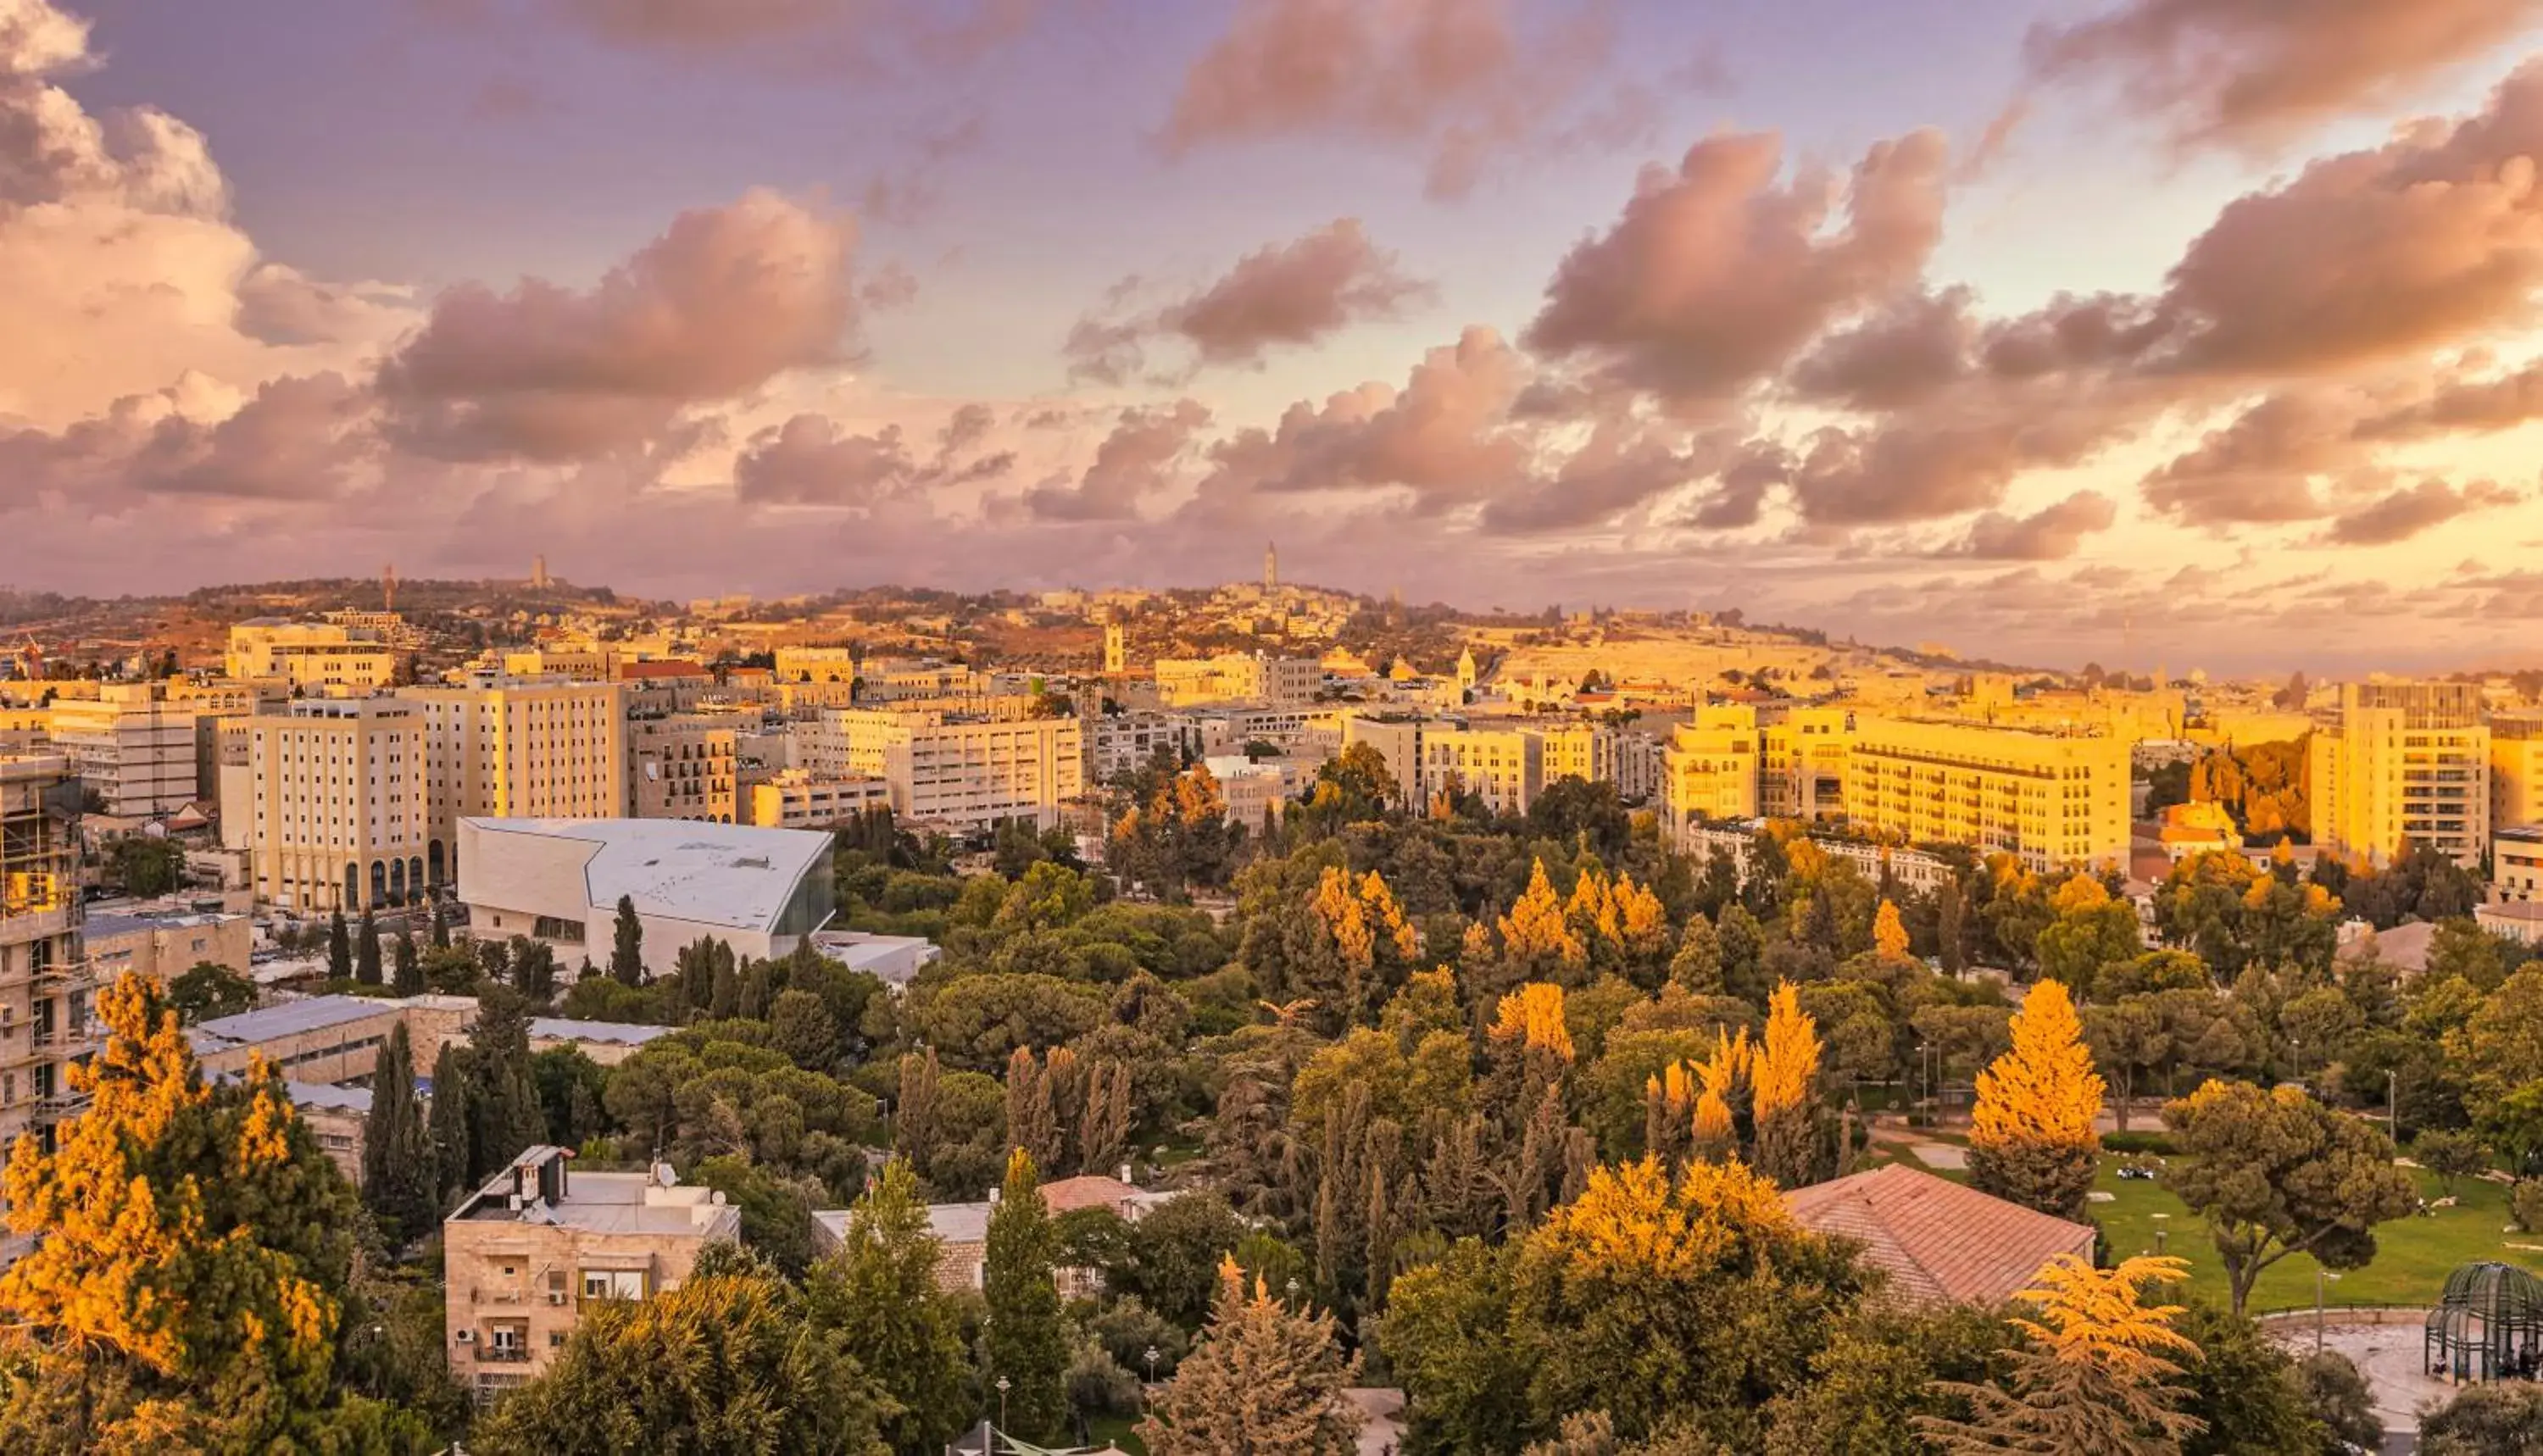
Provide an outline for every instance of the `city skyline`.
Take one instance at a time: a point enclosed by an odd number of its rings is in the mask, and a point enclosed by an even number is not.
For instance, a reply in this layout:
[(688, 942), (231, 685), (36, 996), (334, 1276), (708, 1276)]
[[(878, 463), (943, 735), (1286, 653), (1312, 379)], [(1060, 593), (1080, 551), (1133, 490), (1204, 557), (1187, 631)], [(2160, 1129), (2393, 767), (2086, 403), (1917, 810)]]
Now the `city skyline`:
[(0, 270), (42, 285), (0, 293), (0, 331), (37, 344), (0, 362), (0, 529), (14, 585), (107, 594), (368, 572), (509, 576), (538, 549), (563, 576), (673, 597), (861, 586), (1194, 585), (1249, 576), (1275, 536), (1287, 577), (1478, 609), (1567, 603), (1715, 610), (2062, 666), (2119, 651), (2223, 671), (2515, 665), (2491, 643), (2543, 610), (2516, 551), (2536, 538), (2530, 295), (2543, 274), (2543, 71), (2525, 63), (2538, 9), (2520, 0), (2327, 4), (2298, 23), (2217, 0), (2006, 0), (1924, 15), (1839, 0), (1717, 7), (1251, 0), (1150, 13), (1103, 0), (764, 0), (721, 7), (599, 0), (420, 0), (308, 14), (262, 1), (186, 14), (124, 0), (0, 0)]

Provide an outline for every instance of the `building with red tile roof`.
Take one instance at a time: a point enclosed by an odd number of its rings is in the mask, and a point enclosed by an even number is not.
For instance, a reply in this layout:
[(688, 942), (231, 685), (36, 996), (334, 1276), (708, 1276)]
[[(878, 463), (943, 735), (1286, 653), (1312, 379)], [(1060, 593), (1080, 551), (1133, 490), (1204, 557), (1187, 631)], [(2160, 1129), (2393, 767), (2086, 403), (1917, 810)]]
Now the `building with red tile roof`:
[(2097, 1235), (2090, 1226), (2052, 1217), (1901, 1164), (1893, 1164), (1783, 1193), (1784, 1203), (1800, 1223), (1819, 1233), (1850, 1240), (1864, 1247), (1866, 1262), (1887, 1273), (1891, 1294), (1913, 1304), (1998, 1305), (2031, 1283), (2040, 1268), (2060, 1253), (2091, 1259)]

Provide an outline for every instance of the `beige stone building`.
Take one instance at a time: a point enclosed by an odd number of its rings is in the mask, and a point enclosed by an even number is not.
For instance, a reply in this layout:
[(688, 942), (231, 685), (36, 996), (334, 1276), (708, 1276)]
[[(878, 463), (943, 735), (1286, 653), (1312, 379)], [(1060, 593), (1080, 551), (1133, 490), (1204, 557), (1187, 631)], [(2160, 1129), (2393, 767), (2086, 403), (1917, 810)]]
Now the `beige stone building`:
[(2492, 741), (2478, 683), (2371, 682), (2342, 684), (2338, 725), (2314, 731), (2308, 747), (2308, 788), (2314, 843), (2327, 851), (2387, 863), (2407, 841), (2428, 845), (2462, 865), (2476, 864), (2490, 846)]
[(254, 926), (250, 917), (242, 914), (188, 913), (172, 915), (98, 915), (90, 917), (85, 928), (86, 956), (98, 980), (108, 981), (129, 970), (164, 985), (201, 962), (217, 963), (243, 976), (251, 973)]
[(1758, 813), (1759, 734), (1753, 708), (1734, 705), (1699, 709), (1694, 722), (1675, 726), (1663, 753), (1660, 794), (1664, 821), (1679, 840), (1704, 821), (1743, 820)]
[(781, 770), (751, 788), (746, 822), (757, 827), (800, 829), (824, 829), (834, 827), (875, 806), (888, 807), (891, 801), (889, 783), (880, 778), (824, 779), (803, 770)]
[(881, 778), (889, 785), (892, 807), (898, 816), (970, 832), (985, 829), (1004, 819), (1025, 819), (1044, 828), (1059, 821), (1062, 805), (1085, 793), (1080, 723), (1074, 718), (1008, 720), (933, 711), (834, 710), (822, 715), (805, 739), (811, 772), (828, 778)]
[(257, 900), (307, 915), (406, 902), (421, 895), (433, 878), (423, 705), (395, 698), (301, 700), (286, 713), (228, 720), (221, 727), (220, 799), (224, 832), (248, 853), (251, 882)]
[(1983, 854), (2010, 853), (2030, 868), (2125, 866), (2129, 844), (2130, 744), (2121, 737), (1918, 720), (1862, 718), (1846, 761), (1845, 805), (1847, 822), (1856, 829), (1912, 844), (1939, 842), (1968, 844)]
[(1424, 801), (1424, 745), (1426, 732), (1451, 726), (1417, 719), (1378, 719), (1353, 716), (1343, 721), (1343, 750), (1364, 744), (1381, 754), (1394, 780), (1399, 804), (1419, 809)]
[(2543, 823), (2543, 714), (2497, 715), (2490, 722), (2491, 822), (2495, 832)]
[(1422, 759), (1424, 802), (1454, 787), (1480, 796), (1497, 813), (1525, 813), (1546, 785), (1543, 737), (1533, 730), (1461, 728), (1441, 727), (1430, 729), (1423, 738)]
[(444, 1225), (445, 1335), (451, 1370), (483, 1405), (542, 1374), (589, 1307), (601, 1299), (647, 1299), (680, 1285), (710, 1242), (739, 1240), (740, 1210), (704, 1187), (681, 1187), (665, 1165), (649, 1174), (575, 1171), (570, 1150), (534, 1145), (450, 1214)]
[(773, 652), (776, 679), (784, 683), (830, 683), (853, 684), (857, 675), (857, 659), (854, 650), (844, 647), (780, 647)]
[(488, 675), (463, 684), (403, 689), (398, 696), (421, 709), (426, 758), (427, 881), (444, 885), (455, 876), (448, 857), (455, 848), (457, 820), (470, 817), (607, 818), (626, 813), (626, 687), (615, 683)]
[(698, 820), (730, 824), (742, 821), (736, 784), (737, 736), (743, 722), (731, 715), (683, 713), (655, 718), (639, 718), (628, 723), (627, 787), (628, 813), (633, 817)]
[(1170, 708), (1219, 702), (1258, 702), (1275, 704), (1298, 704), (1312, 701), (1323, 682), (1322, 663), (1318, 658), (1277, 656), (1260, 651), (1192, 659), (1162, 658), (1154, 663), (1154, 677), (1162, 701)]
[(196, 707), (167, 701), (156, 683), (105, 684), (95, 700), (59, 700), (50, 710), (47, 730), (51, 744), (69, 758), (85, 787), (102, 795), (108, 814), (122, 817), (149, 818), (175, 812), (200, 797)]
[(1855, 710), (1843, 707), (1795, 708), (1760, 726), (1758, 810), (1768, 816), (1817, 822), (1838, 821), (1844, 817), (1844, 785), (1856, 722)]
[(278, 679), (304, 690), (368, 691), (386, 687), (395, 682), (402, 654), (370, 631), (327, 623), (303, 623), (274, 618), (263, 618), (237, 623), (229, 631), (225, 675), (235, 680)]

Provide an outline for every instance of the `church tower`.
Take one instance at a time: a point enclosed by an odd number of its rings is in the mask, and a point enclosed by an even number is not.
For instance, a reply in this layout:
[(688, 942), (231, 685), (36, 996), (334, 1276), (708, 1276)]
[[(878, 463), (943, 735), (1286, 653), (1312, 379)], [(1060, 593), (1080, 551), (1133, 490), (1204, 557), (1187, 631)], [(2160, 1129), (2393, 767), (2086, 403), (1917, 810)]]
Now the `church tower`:
[(1267, 543), (1263, 585), (1267, 593), (1276, 592), (1278, 588), (1278, 579), (1276, 546), (1272, 543)]

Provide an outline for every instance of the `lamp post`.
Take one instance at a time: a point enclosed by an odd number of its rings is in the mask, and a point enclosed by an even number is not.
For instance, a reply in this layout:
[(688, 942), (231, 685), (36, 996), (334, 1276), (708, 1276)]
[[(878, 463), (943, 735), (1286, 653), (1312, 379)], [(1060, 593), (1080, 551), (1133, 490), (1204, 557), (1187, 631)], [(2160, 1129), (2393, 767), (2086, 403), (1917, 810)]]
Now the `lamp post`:
[(2159, 1257), (2165, 1256), (2166, 1244), (2170, 1214), (2163, 1212), (2155, 1212), (2150, 1216), (2154, 1221), (2155, 1254)]
[(1002, 1374), (995, 1382), (995, 1388), (999, 1395), (1000, 1407), (1000, 1417), (999, 1423), (1001, 1435), (1007, 1427), (1007, 1415), (1008, 1395), (1011, 1388), (1011, 1380)]
[(1296, 1304), (1299, 1290), (1299, 1282), (1296, 1277), (1292, 1276), (1285, 1281), (1285, 1289), (1288, 1301), (1293, 1308)]
[(2337, 1280), (2341, 1275), (2327, 1270), (2318, 1264), (2316, 1271), (2317, 1277), (2317, 1302), (2316, 1354), (2324, 1351), (2324, 1329), (2326, 1318), (2326, 1280)]
[(1918, 1093), (1917, 1103), (1920, 1111), (1929, 1111), (1924, 1106), (1929, 1096), (1929, 1089), (1925, 1073), (1927, 1052), (1929, 1043), (1920, 1040), (1916, 1048), (1918, 1063), (1917, 1075)]
[(2398, 1068), (2388, 1069), (2388, 1133), (2398, 1146), (2401, 1140), (2398, 1118)]
[(1148, 1390), (1155, 1382), (1155, 1366), (1161, 1352), (1152, 1343), (1144, 1349), (1143, 1358), (1146, 1366), (1147, 1382), (1142, 1388), (1141, 1399), (1141, 1407), (1143, 1414), (1147, 1411)]

